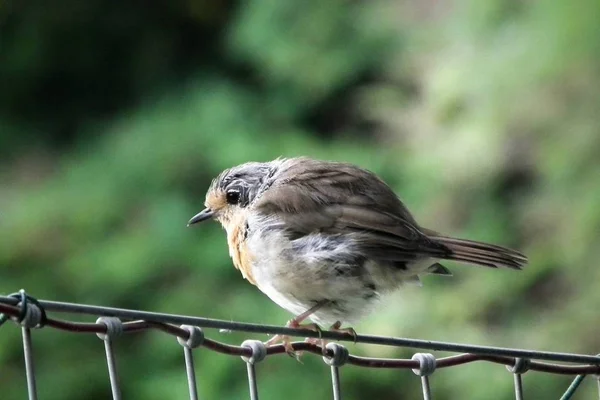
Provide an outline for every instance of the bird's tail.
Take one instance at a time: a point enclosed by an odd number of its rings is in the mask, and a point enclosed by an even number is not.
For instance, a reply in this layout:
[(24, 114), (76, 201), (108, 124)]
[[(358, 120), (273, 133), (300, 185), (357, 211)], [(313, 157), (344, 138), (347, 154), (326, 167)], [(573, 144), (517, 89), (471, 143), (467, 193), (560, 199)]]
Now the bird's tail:
[(447, 255), (442, 258), (463, 262), (495, 268), (504, 267), (520, 270), (527, 264), (527, 257), (520, 252), (500, 246), (474, 241), (441, 236), (430, 236), (431, 239), (447, 247), (450, 251)]

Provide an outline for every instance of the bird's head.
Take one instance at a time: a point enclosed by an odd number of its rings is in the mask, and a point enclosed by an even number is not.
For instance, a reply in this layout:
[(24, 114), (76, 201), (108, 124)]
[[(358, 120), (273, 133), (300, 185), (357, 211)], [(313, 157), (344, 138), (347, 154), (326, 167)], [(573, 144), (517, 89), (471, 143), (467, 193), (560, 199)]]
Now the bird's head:
[(233, 167), (222, 172), (213, 180), (207, 192), (205, 200), (205, 209), (190, 219), (188, 226), (196, 223), (210, 219), (216, 219), (224, 226), (241, 214), (257, 197), (268, 185), (268, 180), (276, 170), (279, 163), (276, 161), (264, 163), (254, 162), (250, 162)]

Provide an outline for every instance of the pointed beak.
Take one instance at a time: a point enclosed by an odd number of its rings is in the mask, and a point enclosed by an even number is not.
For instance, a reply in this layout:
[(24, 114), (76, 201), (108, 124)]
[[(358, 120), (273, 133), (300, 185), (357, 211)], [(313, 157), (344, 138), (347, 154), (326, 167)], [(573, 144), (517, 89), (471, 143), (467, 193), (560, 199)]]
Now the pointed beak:
[(191, 218), (188, 223), (188, 226), (204, 221), (213, 217), (214, 216), (214, 212), (210, 209), (206, 208)]

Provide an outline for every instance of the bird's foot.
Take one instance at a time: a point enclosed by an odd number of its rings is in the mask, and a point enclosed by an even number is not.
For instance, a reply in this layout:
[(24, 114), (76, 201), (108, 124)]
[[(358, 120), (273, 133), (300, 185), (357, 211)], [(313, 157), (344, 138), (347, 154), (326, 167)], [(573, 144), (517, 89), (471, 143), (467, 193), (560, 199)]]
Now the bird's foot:
[[(357, 334), (354, 328), (349, 327), (347, 328), (341, 328), (341, 321), (337, 321), (328, 329), (335, 332), (345, 333), (352, 336), (354, 343), (356, 343), (357, 339)], [(318, 337), (320, 338), (308, 338), (304, 341), (321, 347), (324, 356), (328, 355), (326, 347), (330, 340), (325, 339)]]
[[(296, 358), (299, 362), (299, 358), (302, 354), (302, 352), (295, 351), (292, 344), (290, 336), (286, 335), (277, 334), (264, 343), (268, 347), (279, 343), (283, 344), (285, 350), (288, 355), (294, 358)], [(297, 319), (293, 319), (286, 322), (286, 327), (290, 328), (299, 329), (308, 329), (313, 330), (319, 333), (319, 336), (321, 336), (321, 329), (318, 325), (313, 323), (307, 324), (301, 324)], [(307, 342), (308, 340), (314, 338), (307, 338)], [(319, 338), (314, 340), (320, 340)]]
[(307, 329), (313, 330), (318, 333), (318, 337), (317, 338), (307, 337), (305, 340), (306, 343), (317, 345), (321, 345), (324, 340), (321, 336), (322, 336), (322, 329), (316, 324), (306, 324), (301, 326), (304, 328), (308, 328)]
[(294, 350), (292, 345), (290, 336), (277, 334), (269, 339), (269, 340), (263, 343), (268, 347), (281, 343), (284, 347), (285, 350), (287, 354), (291, 356), (295, 356), (295, 350)]
[(357, 333), (354, 328), (350, 327), (346, 328), (341, 328), (342, 323), (340, 322), (342, 321), (336, 321), (330, 328), (330, 330), (341, 333), (345, 333), (352, 336), (354, 344), (357, 340)]
[(320, 347), (322, 352), (323, 356), (326, 356), (327, 354), (326, 346), (328, 342), (328, 340), (321, 338), (306, 338), (305, 341), (307, 343)]

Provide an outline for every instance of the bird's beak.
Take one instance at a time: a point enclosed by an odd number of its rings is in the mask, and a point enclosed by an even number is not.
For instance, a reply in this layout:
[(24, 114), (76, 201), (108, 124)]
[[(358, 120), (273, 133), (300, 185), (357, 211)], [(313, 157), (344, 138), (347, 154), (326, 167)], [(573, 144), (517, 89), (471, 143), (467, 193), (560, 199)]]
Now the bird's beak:
[(191, 218), (188, 223), (188, 226), (204, 221), (213, 217), (215, 213), (210, 208), (206, 208)]

